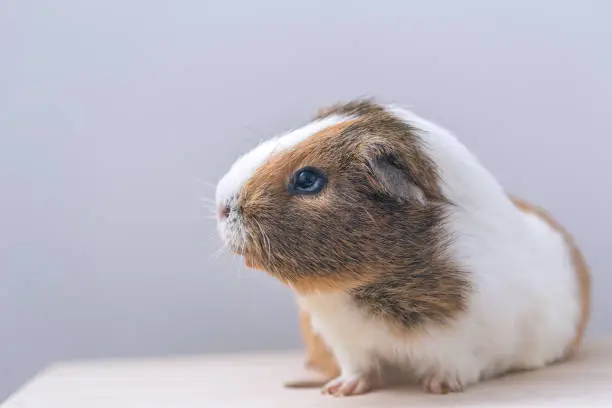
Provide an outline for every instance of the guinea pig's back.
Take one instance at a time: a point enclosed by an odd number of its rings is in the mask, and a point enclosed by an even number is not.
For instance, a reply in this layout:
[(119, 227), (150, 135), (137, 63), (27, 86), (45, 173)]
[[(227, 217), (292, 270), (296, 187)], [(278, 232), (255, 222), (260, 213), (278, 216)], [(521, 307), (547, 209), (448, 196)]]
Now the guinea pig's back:
[(499, 219), (486, 215), (481, 217), (481, 224), (472, 223), (468, 225), (474, 229), (467, 229), (457, 236), (456, 258), (464, 261), (473, 283), (473, 291), (467, 313), (457, 324), (458, 332), (462, 332), (465, 340), (471, 332), (472, 350), (477, 350), (482, 357), (484, 375), (494, 375), (513, 369), (532, 369), (563, 359), (579, 346), (588, 319), (590, 282), (588, 269), (581, 254), (569, 234), (545, 211), (521, 199), (512, 198), (512, 205), (497, 213)]
[[(567, 254), (566, 263), (568, 263), (571, 271), (570, 284), (573, 288), (573, 298), (565, 299), (566, 302), (570, 302), (577, 303), (579, 308), (579, 315), (575, 327), (575, 334), (566, 351), (566, 354), (571, 354), (579, 347), (585, 332), (590, 313), (591, 280), (590, 271), (585, 259), (570, 233), (545, 210), (522, 199), (515, 197), (511, 197), (513, 203), (528, 217), (533, 217), (537, 219), (537, 222), (545, 224), (548, 228), (561, 235)], [(555, 283), (555, 276), (553, 275), (548, 283), (552, 287)]]

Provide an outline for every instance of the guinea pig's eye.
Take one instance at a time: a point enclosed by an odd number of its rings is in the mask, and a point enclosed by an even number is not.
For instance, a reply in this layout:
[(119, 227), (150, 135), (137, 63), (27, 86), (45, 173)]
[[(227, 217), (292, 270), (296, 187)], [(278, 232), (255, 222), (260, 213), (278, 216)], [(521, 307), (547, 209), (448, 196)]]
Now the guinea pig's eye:
[(327, 183), (327, 179), (324, 173), (317, 169), (312, 167), (305, 167), (295, 172), (289, 184), (289, 192), (292, 194), (315, 194), (321, 191)]

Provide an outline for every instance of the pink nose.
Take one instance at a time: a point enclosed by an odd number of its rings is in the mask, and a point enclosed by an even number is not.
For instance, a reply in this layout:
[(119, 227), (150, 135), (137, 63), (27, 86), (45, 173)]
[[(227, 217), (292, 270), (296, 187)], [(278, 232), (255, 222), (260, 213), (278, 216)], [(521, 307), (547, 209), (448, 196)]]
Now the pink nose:
[(230, 206), (226, 204), (223, 204), (218, 207), (218, 217), (221, 219), (227, 218), (229, 215), (231, 210)]

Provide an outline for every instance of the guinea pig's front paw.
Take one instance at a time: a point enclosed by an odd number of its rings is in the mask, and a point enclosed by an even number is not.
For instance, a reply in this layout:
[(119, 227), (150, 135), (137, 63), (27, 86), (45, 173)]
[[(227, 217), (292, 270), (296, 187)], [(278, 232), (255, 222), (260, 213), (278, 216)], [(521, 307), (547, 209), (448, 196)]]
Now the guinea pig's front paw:
[(364, 375), (358, 374), (352, 374), (348, 375), (342, 375), (330, 381), (323, 387), (322, 392), (325, 395), (332, 395), (337, 397), (357, 395), (367, 393), (371, 388), (371, 383)]
[(437, 373), (425, 377), (422, 382), (422, 385), (425, 391), (435, 394), (447, 394), (451, 392), (463, 392), (463, 385), (460, 380), (460, 379), (455, 376), (445, 375)]

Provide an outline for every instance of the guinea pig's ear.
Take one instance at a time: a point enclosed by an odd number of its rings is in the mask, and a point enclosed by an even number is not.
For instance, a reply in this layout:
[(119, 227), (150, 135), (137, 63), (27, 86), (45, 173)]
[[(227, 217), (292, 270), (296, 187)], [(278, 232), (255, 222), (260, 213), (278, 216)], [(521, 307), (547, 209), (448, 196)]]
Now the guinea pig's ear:
[[(382, 193), (403, 200), (417, 200), (424, 203), (430, 199), (438, 199), (440, 195), (432, 165), (429, 160), (417, 151), (410, 149), (396, 149), (384, 142), (378, 142), (368, 143), (364, 153), (368, 169), (373, 177), (372, 184)], [(428, 168), (432, 169), (428, 175)]]

